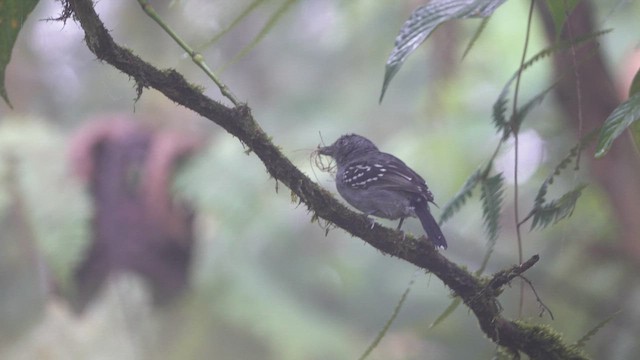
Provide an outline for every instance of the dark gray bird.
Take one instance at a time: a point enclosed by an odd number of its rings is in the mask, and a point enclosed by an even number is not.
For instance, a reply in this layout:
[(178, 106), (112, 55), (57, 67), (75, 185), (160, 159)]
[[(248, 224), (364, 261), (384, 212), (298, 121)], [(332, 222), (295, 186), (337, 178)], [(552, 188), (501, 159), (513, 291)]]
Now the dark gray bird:
[(434, 203), (434, 198), (423, 178), (410, 168), (402, 161), (393, 155), (379, 151), (377, 147), (369, 140), (359, 135), (352, 134), (342, 136), (329, 146), (319, 148), (317, 153), (332, 157), (337, 164), (336, 186), (339, 193), (348, 203), (366, 214), (393, 220), (400, 219), (398, 230), (406, 217), (416, 217), (420, 220), (423, 227), (428, 236), (436, 246), (446, 249), (447, 245), (446, 240), (437, 222), (429, 211), (429, 202)]

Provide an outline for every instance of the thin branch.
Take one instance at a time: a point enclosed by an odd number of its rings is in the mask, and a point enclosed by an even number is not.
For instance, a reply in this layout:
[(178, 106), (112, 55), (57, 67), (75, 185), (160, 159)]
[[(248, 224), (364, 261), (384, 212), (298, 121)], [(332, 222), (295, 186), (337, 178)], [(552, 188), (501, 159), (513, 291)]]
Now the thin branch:
[(204, 60), (204, 57), (193, 49), (174, 31), (166, 24), (147, 0), (137, 0), (146, 14), (151, 18), (183, 49), (188, 53), (194, 63), (198, 66), (211, 78), (221, 91), (222, 95), (229, 99), (235, 106), (239, 106), (239, 102), (228, 87), (218, 78), (208, 66)]
[[(514, 93), (512, 123), (511, 121), (512, 132), (514, 136), (514, 217), (516, 227), (516, 231), (518, 252), (518, 262), (523, 263), (523, 251), (521, 231), (520, 227), (519, 202), (518, 166), (519, 152), (519, 123), (517, 117), (517, 107), (520, 84), (527, 52), (529, 44), (534, 5), (534, 0), (530, 0), (530, 5), (527, 23), (525, 42), (520, 65), (520, 71), (518, 71)], [(519, 317), (522, 317), (524, 304), (524, 285), (522, 282), (520, 288), (519, 313)]]
[(555, 320), (552, 312), (548, 306), (542, 301), (531, 281), (523, 275), (519, 275), (519, 279), (520, 278), (528, 284), (533, 292), (536, 298), (536, 301), (539, 303), (541, 310), (539, 315), (541, 318), (545, 311), (549, 314), (551, 320)]
[(494, 290), (498, 290), (504, 286), (509, 283), (515, 278), (521, 276), (525, 272), (536, 264), (540, 259), (539, 255), (534, 255), (529, 259), (525, 262), (514, 266), (508, 269), (502, 270), (494, 274), (491, 279), (488, 286), (489, 287)]

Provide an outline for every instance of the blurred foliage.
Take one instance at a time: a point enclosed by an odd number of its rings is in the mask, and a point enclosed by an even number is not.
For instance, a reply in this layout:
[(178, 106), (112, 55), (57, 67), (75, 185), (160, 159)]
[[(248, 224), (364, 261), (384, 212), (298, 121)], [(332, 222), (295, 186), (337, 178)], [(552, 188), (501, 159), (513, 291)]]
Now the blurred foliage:
[[(3, 304), (14, 304), (14, 307), (0, 307), (0, 315), (3, 323), (16, 324), (9, 318), (29, 317), (34, 315), (34, 302), (43, 302), (50, 288), (55, 288), (62, 294), (68, 294), (73, 291), (72, 272), (80, 260), (89, 238), (88, 225), (89, 205), (80, 184), (70, 179), (65, 163), (64, 135), (41, 120), (28, 117), (4, 117), (0, 126), (0, 185), (0, 214), (3, 230), (0, 240), (1, 273), (14, 276), (4, 276), (0, 282)], [(0, 340), (6, 340), (10, 333), (0, 333)], [(2, 329), (8, 331), (12, 328), (8, 326)]]
[[(410, 265), (388, 257), (335, 229), (326, 236), (323, 228), (311, 222), (305, 207), (290, 203), (289, 192), (271, 181), (262, 164), (232, 137), (152, 91), (145, 91), (137, 103), (134, 84), (114, 69), (99, 62), (86, 49), (78, 25), (37, 21), (58, 14), (58, 2), (41, 2), (22, 29), (5, 82), (15, 110), (0, 105), (0, 142), (2, 178), (0, 197), (4, 219), (14, 219), (16, 198), (24, 204), (19, 216), (25, 228), (4, 225), (0, 245), (0, 311), (2, 330), (0, 357), (14, 359), (122, 358), (311, 359), (353, 359), (362, 354), (390, 317), (415, 269)], [(416, 5), (395, 2), (305, 0), (288, 9), (252, 51), (225, 70), (222, 77), (296, 165), (330, 190), (334, 188), (329, 176), (313, 168), (308, 154), (323, 140), (329, 142), (346, 132), (362, 133), (424, 175), (440, 204), (447, 204), (470, 176), (492, 155), (501, 137), (491, 123), (492, 105), (519, 66), (526, 14), (525, 3), (509, 1), (497, 9), (463, 62), (457, 62), (481, 20), (442, 25), (396, 76), (394, 86), (381, 107), (377, 103), (384, 64), (398, 30)], [(81, 316), (71, 313), (66, 303), (50, 293), (64, 285), (86, 244), (91, 211), (78, 183), (66, 172), (65, 144), (77, 126), (104, 112), (134, 112), (140, 122), (208, 134), (211, 143), (200, 155), (185, 164), (175, 181), (176, 196), (197, 206), (197, 242), (190, 295), (168, 308), (152, 308), (143, 282), (128, 275), (115, 277), (98, 301)], [(586, 344), (588, 352), (612, 359), (632, 359), (639, 350), (640, 315), (630, 310), (640, 301), (635, 262), (608, 257), (598, 248), (615, 242), (618, 228), (606, 196), (596, 185), (586, 187), (571, 219), (544, 230), (525, 234), (525, 254), (541, 254), (541, 264), (526, 274), (557, 318), (550, 325), (576, 341), (618, 309), (627, 310), (599, 330)], [(368, 359), (490, 359), (496, 349), (478, 330), (474, 316), (457, 310), (435, 328), (429, 327), (452, 301), (448, 290), (433, 276), (418, 277), (397, 318)], [(222, 31), (226, 35), (201, 51), (213, 69), (225, 65), (257, 36), (283, 2), (267, 1), (234, 22), (255, 1), (183, 0), (153, 5), (190, 44), (203, 44)], [(132, 1), (99, 1), (95, 5), (116, 39), (157, 66), (175, 68), (217, 100), (220, 93)], [(577, 141), (552, 101), (546, 100), (530, 112), (523, 126), (542, 140), (523, 153), (520, 193), (523, 204), (534, 204), (539, 187)], [(472, 269), (481, 269), (487, 242), (483, 234), (482, 201), (464, 196), (466, 205), (442, 227), (453, 241), (445, 256)], [(616, 30), (599, 40), (613, 69), (636, 43), (638, 3), (598, 1), (600, 23)], [(485, 268), (490, 273), (517, 261), (512, 221), (513, 185), (505, 174), (502, 212), (494, 256)], [(553, 82), (546, 60), (523, 73), (521, 99), (532, 99)], [(588, 163), (577, 172), (555, 178), (546, 197), (555, 200), (588, 179)], [(500, 300), (506, 314), (515, 317), (519, 293), (507, 288)], [(524, 313), (527, 318), (539, 314), (534, 295), (526, 292)], [(506, 163), (514, 148), (508, 142), (501, 148), (493, 167)], [(534, 21), (532, 50), (547, 48)], [(419, 222), (408, 220), (406, 231), (421, 233)], [(454, 41), (440, 40), (441, 31), (454, 34)], [(440, 58), (451, 50), (453, 61)]]
[(39, 0), (7, 0), (0, 2), (0, 95), (9, 106), (11, 104), (7, 95), (5, 84), (5, 78), (6, 68), (11, 58), (12, 51), (17, 37), (22, 26), (27, 17), (37, 4)]
[(605, 156), (610, 149), (614, 141), (619, 136), (640, 119), (640, 92), (637, 92), (629, 97), (628, 99), (617, 107), (606, 120), (601, 130), (599, 139), (595, 155), (597, 159)]
[(559, 1), (551, 0), (547, 0), (546, 3), (549, 10), (553, 19), (555, 27), (555, 31), (558, 39), (566, 21), (567, 17), (581, 0), (565, 0)]
[[(432, 0), (425, 5), (418, 7), (404, 24), (395, 40), (394, 47), (386, 63), (385, 74), (379, 102), (382, 102), (386, 90), (390, 82), (398, 71), (409, 55), (415, 51), (431, 34), (437, 27), (446, 21), (478, 17), (485, 18), (489, 17), (506, 0), (478, 0), (474, 1), (462, 0)], [(466, 48), (465, 53), (470, 50)], [(475, 42), (473, 39), (470, 44)]]

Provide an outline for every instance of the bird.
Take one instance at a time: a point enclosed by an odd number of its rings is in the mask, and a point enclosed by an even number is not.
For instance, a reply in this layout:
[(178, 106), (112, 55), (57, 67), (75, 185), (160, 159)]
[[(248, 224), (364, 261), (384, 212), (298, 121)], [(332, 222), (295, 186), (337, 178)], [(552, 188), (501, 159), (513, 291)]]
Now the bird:
[(337, 169), (335, 179), (337, 191), (341, 196), (348, 203), (368, 216), (373, 216), (393, 220), (400, 219), (397, 230), (401, 229), (404, 219), (408, 217), (417, 217), (420, 221), (425, 232), (437, 248), (447, 249), (447, 242), (437, 222), (430, 211), (429, 203), (435, 204), (433, 195), (423, 178), (394, 155), (380, 151), (374, 143), (365, 137), (355, 134), (345, 134), (340, 137), (331, 145), (318, 147), (318, 154), (334, 158)]

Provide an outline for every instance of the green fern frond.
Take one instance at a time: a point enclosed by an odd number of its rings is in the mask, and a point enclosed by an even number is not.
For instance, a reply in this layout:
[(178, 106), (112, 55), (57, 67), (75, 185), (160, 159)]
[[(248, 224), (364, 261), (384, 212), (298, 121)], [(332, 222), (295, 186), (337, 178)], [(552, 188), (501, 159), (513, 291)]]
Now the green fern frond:
[[(509, 87), (505, 86), (493, 106), (492, 117), (494, 124), (499, 132), (503, 133), (502, 139), (508, 138), (509, 130), (509, 124), (507, 120), (506, 114), (507, 110), (507, 105), (509, 101), (507, 97), (509, 92)], [(510, 85), (511, 81), (507, 84)]]
[(462, 58), (463, 59), (465, 58), (486, 27), (489, 21), (490, 17), (485, 17), (487, 18), (483, 18), (480, 24), (474, 33), (463, 53)]
[(485, 252), (485, 256), (484, 256), (481, 264), (477, 271), (474, 274), (478, 276), (482, 274), (486, 268), (495, 248), (496, 241), (495, 240), (489, 242)]
[[(556, 43), (540, 51), (534, 55), (528, 60), (524, 62), (520, 71), (523, 71), (530, 67), (537, 62), (559, 51), (560, 51), (583, 45), (588, 42), (596, 39), (612, 31), (612, 29), (603, 29), (605, 30), (600, 30), (581, 36), (576, 37), (570, 41), (569, 40)], [(513, 78), (509, 83), (517, 78), (517, 71)]]
[(410, 16), (401, 28), (399, 33), (396, 38), (393, 49), (386, 62), (385, 72), (381, 94), (379, 100), (381, 102), (388, 86), (390, 82), (410, 54), (422, 44), (440, 24), (455, 19), (478, 18), (484, 18), (489, 16), (500, 6), (507, 0), (433, 0), (417, 8)]
[(272, 29), (289, 9), (293, 5), (299, 0), (285, 0), (280, 6), (271, 16), (255, 38), (227, 63), (218, 70), (218, 73), (222, 73), (229, 66), (235, 63), (241, 59), (254, 49)]
[(546, 228), (549, 224), (554, 223), (554, 224), (563, 219), (571, 216), (575, 208), (577, 201), (586, 185), (582, 184), (574, 189), (566, 193), (558, 199), (542, 205), (534, 207), (532, 211), (533, 221), (532, 220), (531, 230), (538, 228)]
[(549, 11), (554, 22), (555, 27), (556, 39), (559, 38), (562, 29), (569, 15), (573, 10), (580, 0), (564, 0), (560, 1), (556, 0), (546, 0), (547, 6)]
[(467, 179), (465, 183), (461, 189), (443, 208), (439, 223), (441, 225), (454, 215), (466, 202), (472, 195), (473, 190), (479, 182), (481, 178), (483, 169), (478, 169)]
[(596, 149), (595, 157), (600, 158), (606, 155), (615, 140), (631, 126), (640, 120), (640, 93), (636, 93), (615, 108), (605, 121), (602, 127), (599, 140)]
[(578, 155), (590, 142), (594, 140), (597, 133), (596, 131), (592, 131), (581, 139), (579, 143), (571, 149), (566, 157), (562, 159), (558, 165), (554, 169), (553, 173), (548, 176), (542, 184), (538, 192), (534, 201), (534, 208), (541, 207), (545, 202), (545, 196), (546, 196), (548, 187), (552, 184), (556, 176), (560, 175), (560, 174)]
[[(539, 61), (550, 56), (556, 52), (580, 45), (597, 38), (611, 31), (611, 29), (606, 29), (589, 34), (573, 39), (573, 41), (565, 41), (557, 43), (540, 51), (523, 63), (521, 68), (513, 74), (513, 76), (507, 81), (493, 106), (492, 117), (497, 130), (503, 134), (503, 139), (507, 138), (511, 131), (511, 123), (506, 119), (507, 106), (509, 102), (508, 96), (511, 86), (517, 78), (520, 73), (526, 70)], [(518, 111), (515, 119), (510, 119), (521, 123), (525, 116), (530, 110), (541, 102), (546, 94), (555, 86), (555, 84), (536, 96)]]
[(485, 229), (487, 233), (490, 246), (493, 246), (497, 238), (499, 227), (499, 219), (501, 211), (504, 188), (504, 178), (501, 172), (498, 174), (486, 179), (482, 182), (481, 189), (481, 196), (483, 212), (483, 217), (485, 225)]
[(580, 339), (576, 342), (575, 346), (579, 348), (583, 348), (590, 339), (601, 329), (617, 316), (620, 314), (620, 311), (617, 311), (603, 320), (590, 330)]
[(455, 297), (457, 298), (453, 299), (449, 306), (435, 319), (433, 323), (429, 325), (429, 329), (431, 329), (435, 327), (441, 323), (453, 313), (459, 306), (462, 302), (462, 299), (459, 297)]
[(401, 297), (394, 310), (391, 316), (374, 340), (360, 357), (359, 360), (363, 360), (366, 359), (379, 343), (387, 332), (391, 325), (398, 315), (401, 308), (406, 300), (409, 293), (412, 287), (415, 282), (416, 277), (415, 273)]
[(525, 104), (518, 109), (515, 115), (511, 117), (510, 122), (513, 126), (508, 126), (504, 128), (503, 135), (503, 140), (506, 140), (510, 134), (512, 129), (514, 128), (519, 129), (523, 121), (531, 110), (542, 103), (545, 97), (558, 83), (556, 82), (535, 96), (531, 99)]
[(198, 47), (199, 52), (201, 50), (215, 44), (218, 41), (244, 19), (260, 5), (265, 0), (255, 0), (251, 3), (237, 16), (232, 21), (228, 26), (218, 33), (211, 39), (204, 44)]

